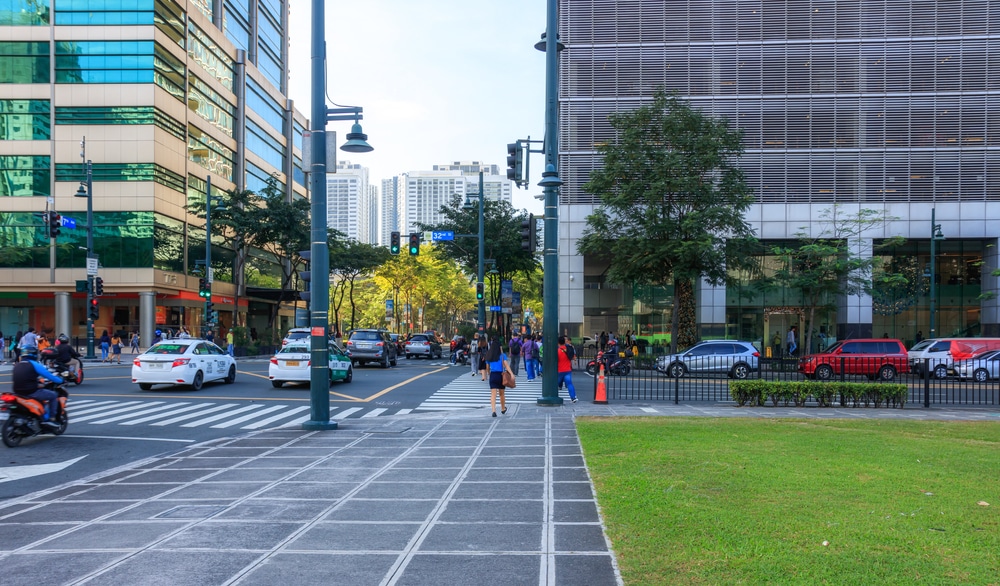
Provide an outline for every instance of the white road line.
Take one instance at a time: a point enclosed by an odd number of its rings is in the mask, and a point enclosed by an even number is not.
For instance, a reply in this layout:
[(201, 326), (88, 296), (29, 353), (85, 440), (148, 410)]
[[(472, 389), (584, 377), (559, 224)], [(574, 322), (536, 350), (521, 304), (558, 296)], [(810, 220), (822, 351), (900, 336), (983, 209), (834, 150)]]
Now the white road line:
[(285, 428), (293, 426), (298, 425), (307, 421), (311, 420), (311, 414), (302, 416), (284, 423), (278, 427)]
[[(299, 406), (258, 422), (243, 427), (240, 429), (258, 429), (274, 422), (311, 408), (310, 406)], [(307, 420), (306, 418), (301, 421)]]
[[(177, 406), (188, 404), (186, 403), (167, 403), (145, 410), (100, 420), (89, 422), (92, 424), (101, 424), (114, 422), (132, 418), (141, 415), (145, 415), (171, 409)], [(160, 402), (150, 403), (150, 405), (155, 405)]]
[(360, 417), (363, 418), (375, 417), (384, 412), (388, 410), (384, 408), (375, 408)]
[(261, 416), (274, 411), (288, 407), (287, 405), (279, 404), (255, 411), (247, 415), (222, 423), (211, 426), (213, 428), (227, 428)]
[(117, 415), (123, 413), (129, 413), (149, 405), (149, 403), (144, 403), (140, 402), (139, 404), (126, 406), (115, 409), (103, 410), (99, 410), (100, 412), (83, 416), (73, 415), (71, 414), (71, 422), (78, 423), (109, 416)]
[(248, 405), (243, 407), (231, 410), (209, 417), (180, 425), (182, 427), (196, 427), (226, 418), (236, 414), (251, 410), (257, 409), (258, 405)]
[(166, 426), (181, 421), (194, 418), (209, 413), (218, 411), (223, 409), (227, 409), (236, 405), (237, 404), (223, 404), (205, 409), (197, 413), (184, 415), (163, 421), (161, 421), (151, 424), (155, 426)]
[(655, 408), (645, 407), (641, 407), (640, 409), (645, 412), (650, 413), (658, 413), (658, 412)]
[(93, 413), (111, 407), (120, 407), (129, 405), (133, 405), (141, 403), (140, 401), (123, 402), (117, 401), (105, 401), (89, 405), (88, 405), (81, 409), (74, 408), (73, 403), (67, 403), (67, 410), (73, 415), (78, 416)]
[(346, 409), (336, 414), (331, 416), (331, 419), (345, 419), (351, 414), (358, 411), (360, 411), (363, 409), (359, 407), (357, 408), (352, 408)]
[[(172, 410), (165, 412), (133, 420), (126, 421), (120, 424), (122, 425), (134, 425), (168, 417), (197, 409), (202, 409), (211, 404), (201, 403), (196, 403), (189, 406)], [(171, 404), (173, 405), (184, 405), (184, 403)]]
[(406, 408), (398, 410), (395, 414), (396, 415), (404, 415), (409, 413), (413, 411), (414, 410), (407, 408)]

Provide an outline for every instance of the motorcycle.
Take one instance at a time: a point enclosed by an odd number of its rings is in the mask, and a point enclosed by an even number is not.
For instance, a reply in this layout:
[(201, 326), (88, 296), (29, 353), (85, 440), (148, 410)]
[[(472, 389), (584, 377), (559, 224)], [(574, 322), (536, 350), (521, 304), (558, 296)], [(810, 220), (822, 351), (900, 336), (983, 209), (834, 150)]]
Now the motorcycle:
[(465, 365), (469, 365), (469, 354), (468, 349), (464, 348), (455, 351), (455, 364)]
[(83, 362), (77, 359), (72, 361), (76, 364), (63, 365), (58, 362), (58, 354), (55, 348), (46, 348), (40, 352), (40, 360), (47, 369), (66, 381), (78, 386), (83, 382), (84, 375)]
[(66, 402), (68, 398), (68, 392), (61, 386), (51, 383), (46, 386), (58, 394), (59, 411), (55, 416), (49, 418), (59, 426), (52, 428), (42, 425), (43, 418), (47, 407), (40, 401), (8, 392), (0, 393), (0, 419), (3, 423), (0, 433), (4, 444), (11, 448), (17, 447), (24, 438), (45, 434), (62, 435), (68, 427), (68, 415), (66, 409)]
[(607, 351), (599, 351), (596, 358), (588, 362), (585, 368), (586, 372), (592, 376), (596, 376), (598, 372), (600, 364), (604, 362), (604, 369), (606, 373), (610, 375), (627, 376), (630, 372), (632, 367), (631, 362), (628, 357), (620, 357), (617, 352), (609, 348)]

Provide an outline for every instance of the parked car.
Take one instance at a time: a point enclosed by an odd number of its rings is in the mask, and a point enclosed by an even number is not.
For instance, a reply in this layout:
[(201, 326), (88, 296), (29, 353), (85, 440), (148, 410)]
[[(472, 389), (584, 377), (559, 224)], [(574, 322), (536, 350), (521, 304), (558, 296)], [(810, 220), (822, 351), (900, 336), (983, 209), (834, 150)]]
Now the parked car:
[(839, 374), (860, 375), (873, 379), (877, 378), (886, 381), (892, 381), (900, 374), (908, 373), (908, 358), (906, 348), (899, 339), (879, 338), (881, 339), (851, 339), (838, 342), (822, 352), (809, 355), (799, 359), (798, 370), (808, 378), (814, 378), (818, 380), (828, 380)]
[[(274, 388), (281, 388), (285, 382), (311, 382), (311, 350), (309, 345), (298, 342), (283, 346), (270, 360), (268, 376)], [(329, 361), (330, 383), (341, 380), (349, 384), (353, 378), (353, 368), (350, 358), (346, 355), (345, 351), (333, 342), (329, 343)]]
[(428, 358), (441, 358), (443, 355), (443, 350), (441, 344), (433, 336), (426, 334), (413, 334), (407, 341), (405, 345), (405, 357), (408, 358), (424, 356)]
[(1000, 350), (1000, 338), (947, 338), (945, 339), (928, 339), (915, 344), (908, 352), (908, 361), (910, 371), (916, 374), (922, 374), (925, 362), (929, 371), (933, 373), (935, 378), (945, 378), (956, 361), (967, 359), (990, 350)]
[(384, 368), (397, 365), (397, 355), (396, 346), (386, 331), (374, 329), (359, 329), (351, 332), (345, 346), (346, 353), (350, 358), (353, 365), (363, 366), (368, 362), (377, 362)]
[(296, 341), (304, 341), (307, 345), (311, 336), (311, 332), (310, 328), (291, 328), (282, 341), (282, 347)]
[(671, 377), (680, 378), (686, 374), (707, 373), (725, 373), (730, 377), (736, 379), (744, 379), (759, 368), (759, 351), (749, 342), (730, 340), (714, 340), (701, 342), (682, 353), (657, 357), (655, 364), (656, 370)]
[(971, 379), (977, 382), (984, 382), (1000, 378), (1000, 350), (990, 350), (974, 357), (956, 361), (953, 366), (949, 371), (953, 373), (961, 379)]
[(235, 380), (237, 371), (234, 359), (218, 346), (206, 340), (194, 338), (165, 340), (156, 344), (134, 358), (131, 373), (132, 382), (137, 384), (141, 390), (150, 390), (154, 384), (181, 385), (190, 385), (193, 390), (199, 390), (205, 382), (220, 380), (231, 385)]

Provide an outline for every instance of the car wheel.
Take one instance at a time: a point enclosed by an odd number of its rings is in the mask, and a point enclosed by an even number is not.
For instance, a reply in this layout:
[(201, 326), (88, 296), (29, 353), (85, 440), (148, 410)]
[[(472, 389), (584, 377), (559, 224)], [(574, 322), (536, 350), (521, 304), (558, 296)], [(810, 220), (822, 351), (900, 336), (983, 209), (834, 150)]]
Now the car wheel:
[(405, 357), (407, 360), (411, 359), (412, 355), (408, 353), (405, 356)]
[(138, 387), (142, 390), (147, 391), (152, 389), (153, 385), (150, 383), (139, 383)]
[(730, 374), (731, 378), (740, 380), (748, 378), (750, 372), (749, 365), (742, 363), (735, 364)]
[(275, 388), (280, 388), (284, 385), (283, 381), (277, 380), (271, 380), (272, 387)]
[(895, 368), (889, 365), (885, 365), (880, 368), (879, 373), (879, 378), (884, 381), (891, 381), (895, 380), (896, 376), (896, 372)]
[(236, 369), (235, 365), (231, 365), (227, 377), (223, 380), (227, 384), (231, 384), (235, 382), (236, 378)]
[(942, 364), (935, 366), (933, 373), (934, 373), (934, 378), (943, 379), (947, 377), (947, 367)]
[(388, 356), (384, 356), (380, 364), (383, 369), (385, 369), (389, 368), (389, 361)]
[(353, 368), (349, 366), (345, 377), (342, 382), (349, 383), (353, 380)]
[(815, 373), (815, 378), (818, 380), (830, 380), (833, 376), (834, 373), (832, 368), (828, 365), (821, 365), (816, 368)]
[(397, 361), (398, 355), (396, 356), (394, 356), (390, 362), (391, 366), (393, 366), (393, 367), (397, 366)]
[(200, 390), (203, 386), (204, 378), (202, 371), (197, 371), (191, 384), (191, 388), (196, 391)]
[(989, 380), (989, 372), (984, 368), (979, 368), (974, 371), (973, 376), (973, 380), (977, 382), (985, 382)]
[(667, 369), (667, 374), (674, 378), (680, 378), (684, 375), (685, 371), (683, 364), (679, 363), (672, 363)]

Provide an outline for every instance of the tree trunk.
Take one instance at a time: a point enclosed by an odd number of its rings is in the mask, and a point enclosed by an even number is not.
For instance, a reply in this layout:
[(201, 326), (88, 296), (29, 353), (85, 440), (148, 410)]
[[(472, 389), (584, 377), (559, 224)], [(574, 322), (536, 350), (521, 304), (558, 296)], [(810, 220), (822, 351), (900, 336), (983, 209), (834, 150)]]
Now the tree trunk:
[(672, 302), (671, 331), (670, 354), (677, 354), (677, 341), (679, 333), (680, 299), (679, 290), (680, 292), (680, 281), (675, 278), (674, 281), (674, 290)]

